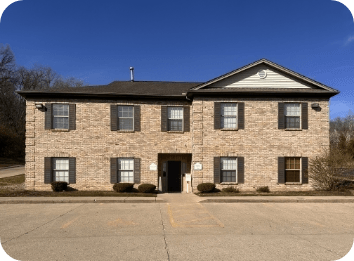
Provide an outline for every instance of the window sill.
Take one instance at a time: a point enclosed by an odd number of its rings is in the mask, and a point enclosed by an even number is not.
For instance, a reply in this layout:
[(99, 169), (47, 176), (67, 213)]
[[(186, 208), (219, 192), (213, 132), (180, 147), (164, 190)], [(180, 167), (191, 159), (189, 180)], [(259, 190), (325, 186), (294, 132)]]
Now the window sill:
[(67, 129), (51, 129), (52, 132), (68, 132), (71, 130)]
[(285, 185), (302, 185), (302, 183), (300, 182), (286, 182)]
[(289, 128), (285, 129), (285, 131), (302, 131), (302, 129), (294, 128)]
[(132, 130), (117, 130), (118, 133), (133, 133), (136, 131)]
[(222, 129), (220, 130), (222, 131), (238, 131), (238, 128), (224, 128)]
[(221, 182), (220, 185), (238, 185), (238, 183), (236, 182)]
[(182, 134), (185, 132), (183, 131), (167, 131), (167, 133), (177, 133)]

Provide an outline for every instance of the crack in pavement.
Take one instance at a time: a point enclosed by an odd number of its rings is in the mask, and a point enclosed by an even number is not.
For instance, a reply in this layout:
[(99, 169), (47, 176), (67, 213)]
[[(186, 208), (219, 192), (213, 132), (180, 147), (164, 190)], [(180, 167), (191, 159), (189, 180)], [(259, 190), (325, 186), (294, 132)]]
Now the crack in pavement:
[(161, 204), (160, 202), (159, 206), (161, 221), (162, 226), (163, 230), (163, 236), (165, 245), (165, 249), (167, 254), (167, 260), (170, 261), (170, 257), (169, 253), (168, 246), (166, 239), (165, 227), (162, 216)]
[(58, 218), (62, 217), (67, 214), (75, 210), (84, 205), (86, 204), (82, 204), (77, 207), (72, 209), (65, 213), (60, 215), (53, 219), (35, 228), (20, 235), (16, 237), (10, 239), (6, 241), (1, 243), (3, 245), (11, 241), (19, 238), (36, 230), (48, 224), (53, 221), (57, 220)]

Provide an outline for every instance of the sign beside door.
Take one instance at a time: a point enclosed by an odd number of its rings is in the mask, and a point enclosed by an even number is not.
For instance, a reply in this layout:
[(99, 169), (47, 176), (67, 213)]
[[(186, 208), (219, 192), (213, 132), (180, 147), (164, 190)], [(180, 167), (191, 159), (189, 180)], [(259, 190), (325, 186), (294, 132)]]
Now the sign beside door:
[(195, 163), (194, 166), (194, 170), (202, 170), (202, 164), (198, 162), (199, 163)]
[(157, 170), (157, 165), (154, 163), (153, 162), (150, 166), (150, 170)]

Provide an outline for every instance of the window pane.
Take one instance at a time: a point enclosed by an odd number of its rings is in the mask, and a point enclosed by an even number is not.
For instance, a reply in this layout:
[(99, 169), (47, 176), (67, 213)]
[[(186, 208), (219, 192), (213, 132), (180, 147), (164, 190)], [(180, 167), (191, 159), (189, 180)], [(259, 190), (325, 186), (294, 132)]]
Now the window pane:
[(133, 117), (133, 106), (118, 106), (118, 117)]
[(67, 171), (55, 171), (55, 175), (54, 177), (55, 181), (63, 181), (69, 183), (69, 172)]
[(183, 119), (183, 108), (181, 107), (168, 107), (168, 119)]
[(298, 103), (286, 103), (284, 107), (284, 110), (285, 116), (301, 116), (300, 111), (300, 104)]
[(131, 118), (119, 118), (119, 129), (122, 130), (133, 130), (133, 119)]
[(224, 170), (236, 170), (236, 159), (228, 158), (222, 158), (221, 161), (221, 166), (222, 164), (221, 169)]
[(169, 124), (168, 129), (170, 131), (182, 131), (182, 120), (168, 120)]
[(236, 117), (234, 118), (235, 117), (230, 118), (232, 117), (221, 117), (221, 127), (224, 128), (236, 128)]
[(69, 170), (69, 160), (67, 159), (54, 159), (53, 168), (53, 169), (58, 170)]
[(68, 129), (69, 127), (69, 118), (67, 117), (54, 117), (53, 122), (53, 128), (56, 129)]
[(286, 128), (300, 128), (300, 117), (286, 117)]
[(237, 114), (237, 108), (236, 103), (222, 103), (221, 106), (221, 115), (224, 116), (235, 116), (236, 118)]
[(118, 159), (119, 170), (132, 170), (134, 169), (133, 164), (134, 166), (134, 160), (132, 159)]
[(119, 182), (126, 182), (133, 183), (134, 181), (134, 176), (133, 171), (120, 171), (119, 180)]
[(236, 171), (222, 171), (222, 182), (236, 182)]
[(53, 115), (56, 116), (69, 116), (69, 105), (61, 104), (53, 104)]
[(286, 182), (300, 182), (300, 170), (287, 170), (286, 173)]

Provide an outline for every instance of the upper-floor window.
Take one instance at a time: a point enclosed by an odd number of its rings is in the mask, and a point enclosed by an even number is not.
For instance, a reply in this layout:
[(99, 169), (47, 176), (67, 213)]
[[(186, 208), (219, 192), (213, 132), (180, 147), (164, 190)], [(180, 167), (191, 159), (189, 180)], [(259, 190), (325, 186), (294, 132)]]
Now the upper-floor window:
[(235, 103), (221, 103), (221, 128), (224, 129), (236, 129), (237, 127), (237, 104)]
[(69, 129), (69, 105), (67, 104), (53, 104), (53, 129)]
[(121, 130), (129, 130), (133, 131), (134, 129), (134, 107), (132, 106), (118, 106), (118, 129)]
[(285, 103), (284, 106), (285, 123), (285, 127), (286, 129), (290, 129), (294, 128), (298, 129), (300, 128), (301, 112), (301, 108), (300, 103)]
[(168, 107), (168, 131), (183, 131), (183, 107)]

